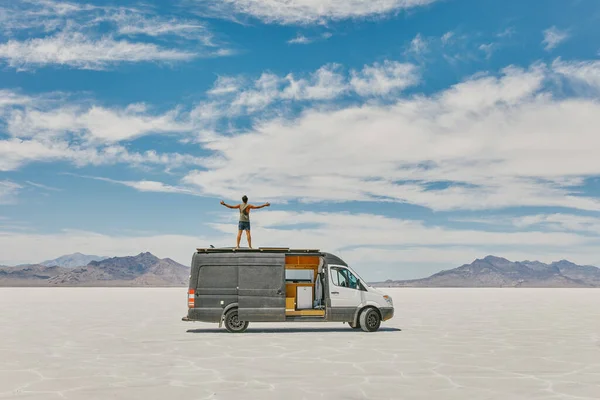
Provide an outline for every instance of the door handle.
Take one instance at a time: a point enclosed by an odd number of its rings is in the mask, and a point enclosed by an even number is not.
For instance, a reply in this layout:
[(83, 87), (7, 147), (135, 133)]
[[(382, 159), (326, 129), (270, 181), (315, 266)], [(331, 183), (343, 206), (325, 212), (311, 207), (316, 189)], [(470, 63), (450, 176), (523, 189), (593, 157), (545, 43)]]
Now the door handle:
[(337, 292), (331, 292), (331, 294), (339, 295), (339, 292), (335, 291)]

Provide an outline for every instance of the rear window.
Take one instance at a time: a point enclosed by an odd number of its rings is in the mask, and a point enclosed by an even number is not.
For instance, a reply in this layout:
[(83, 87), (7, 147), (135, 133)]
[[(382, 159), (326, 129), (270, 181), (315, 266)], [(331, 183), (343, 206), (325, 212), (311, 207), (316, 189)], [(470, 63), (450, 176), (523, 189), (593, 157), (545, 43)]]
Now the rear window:
[(313, 270), (304, 269), (286, 269), (286, 281), (295, 282), (312, 282), (314, 273)]

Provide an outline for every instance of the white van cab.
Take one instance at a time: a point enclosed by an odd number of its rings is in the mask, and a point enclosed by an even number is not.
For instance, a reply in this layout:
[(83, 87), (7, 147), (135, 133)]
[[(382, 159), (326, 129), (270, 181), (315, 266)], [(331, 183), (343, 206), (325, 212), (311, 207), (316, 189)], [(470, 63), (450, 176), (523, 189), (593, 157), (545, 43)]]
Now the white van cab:
[(184, 321), (199, 321), (223, 324), (229, 332), (242, 332), (246, 330), (250, 322), (347, 322), (352, 328), (370, 332), (378, 330), (382, 321), (390, 320), (394, 314), (393, 302), (391, 297), (370, 286), (340, 258), (332, 254), (309, 249), (271, 248), (245, 249), (225, 248), (200, 248), (193, 254), (188, 293), (188, 311)]

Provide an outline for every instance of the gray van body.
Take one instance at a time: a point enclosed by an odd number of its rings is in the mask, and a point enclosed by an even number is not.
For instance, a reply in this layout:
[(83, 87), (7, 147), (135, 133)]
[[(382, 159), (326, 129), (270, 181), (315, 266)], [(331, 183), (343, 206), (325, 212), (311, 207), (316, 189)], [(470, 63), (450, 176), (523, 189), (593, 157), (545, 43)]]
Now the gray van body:
[[(299, 320), (306, 321), (348, 322), (356, 323), (361, 307), (338, 307), (332, 308), (329, 293), (329, 279), (323, 279), (323, 302), (325, 306), (325, 317), (286, 316), (285, 309), (286, 288), (285, 271), (285, 257), (292, 255), (318, 255), (324, 259), (324, 272), (329, 264), (348, 266), (343, 260), (333, 254), (317, 251), (308, 251), (296, 252), (292, 250), (279, 252), (275, 251), (264, 252), (258, 251), (238, 251), (220, 252), (216, 250), (212, 252), (203, 250), (193, 254), (189, 288), (194, 290), (194, 307), (188, 309), (188, 314), (183, 320), (221, 323), (226, 312), (235, 307), (240, 320), (252, 322), (278, 322)], [(378, 310), (384, 318), (394, 311), (390, 308)], [(361, 282), (361, 290), (365, 290)]]

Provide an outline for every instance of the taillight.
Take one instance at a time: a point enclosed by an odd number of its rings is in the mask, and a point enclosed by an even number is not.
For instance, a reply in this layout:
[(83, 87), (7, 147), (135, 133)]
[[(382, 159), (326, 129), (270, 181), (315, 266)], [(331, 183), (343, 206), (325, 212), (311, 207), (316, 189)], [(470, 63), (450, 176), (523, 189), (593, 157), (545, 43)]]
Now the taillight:
[(188, 294), (188, 308), (194, 308), (195, 304), (195, 289), (189, 289)]

